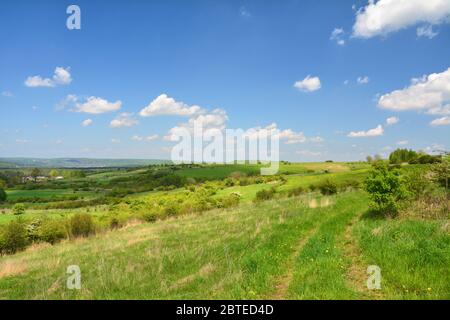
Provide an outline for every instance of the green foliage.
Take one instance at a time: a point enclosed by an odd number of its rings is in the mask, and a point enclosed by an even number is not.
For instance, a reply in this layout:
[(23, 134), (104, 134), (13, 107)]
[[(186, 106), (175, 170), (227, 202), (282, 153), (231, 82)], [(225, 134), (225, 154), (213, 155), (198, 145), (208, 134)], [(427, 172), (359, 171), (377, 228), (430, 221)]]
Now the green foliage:
[(398, 164), (412, 162), (418, 158), (418, 154), (415, 151), (406, 149), (397, 149), (391, 153), (389, 157), (389, 162), (392, 164)]
[(63, 222), (61, 221), (49, 219), (42, 224), (39, 230), (39, 239), (43, 241), (47, 242), (53, 245), (63, 239), (67, 238), (67, 231)]
[(6, 201), (7, 197), (7, 195), (3, 188), (0, 187), (0, 202), (2, 202)]
[(288, 195), (289, 197), (298, 196), (304, 193), (305, 193), (306, 189), (301, 186), (300, 186), (293, 188), (288, 191)]
[(337, 184), (333, 181), (329, 179), (326, 179), (318, 184), (317, 187), (323, 195), (329, 195), (336, 194), (338, 190), (338, 188)]
[(41, 170), (39, 168), (36, 168), (32, 169), (32, 170), (30, 174), (32, 178), (33, 177), (35, 180), (38, 176), (42, 175)]
[(434, 156), (426, 154), (419, 154), (417, 158), (410, 161), (408, 162), (411, 164), (432, 164), (441, 162), (441, 160), (440, 156)]
[(397, 169), (389, 170), (386, 164), (379, 163), (370, 173), (365, 182), (365, 190), (369, 193), (371, 200), (371, 207), (385, 215), (394, 215), (398, 212), (400, 201), (406, 199), (408, 194), (404, 184), (404, 181), (401, 177)]
[(17, 252), (25, 249), (28, 244), (27, 233), (24, 223), (18, 220), (10, 222), (0, 230), (0, 255), (7, 254), (13, 254)]
[(404, 180), (405, 186), (408, 191), (410, 196), (414, 199), (419, 199), (417, 198), (424, 197), (433, 187), (433, 185), (427, 176), (428, 170), (421, 168), (411, 168), (405, 172), (404, 176)]
[(25, 205), (20, 203), (18, 203), (13, 206), (12, 211), (14, 215), (21, 215), (25, 213)]
[(70, 220), (69, 224), (70, 228), (70, 232), (71, 236), (76, 237), (86, 237), (90, 235), (95, 233), (95, 225), (92, 216), (88, 214), (75, 214)]
[(256, 195), (255, 202), (259, 202), (269, 200), (274, 198), (276, 191), (276, 189), (272, 187), (273, 188), (268, 189), (264, 189), (257, 192)]

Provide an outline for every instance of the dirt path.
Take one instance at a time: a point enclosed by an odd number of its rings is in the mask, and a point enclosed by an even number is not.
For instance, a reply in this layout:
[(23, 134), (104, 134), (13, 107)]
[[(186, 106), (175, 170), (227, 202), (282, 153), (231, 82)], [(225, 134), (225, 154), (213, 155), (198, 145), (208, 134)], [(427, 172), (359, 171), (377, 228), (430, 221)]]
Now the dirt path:
[(274, 282), (275, 282), (275, 292), (268, 296), (267, 299), (272, 300), (284, 300), (287, 298), (287, 294), (289, 286), (292, 281), (294, 273), (295, 260), (298, 256), (300, 252), (305, 245), (309, 240), (317, 231), (319, 227), (316, 227), (311, 230), (303, 237), (301, 239), (297, 244), (293, 253), (291, 254), (283, 268), (286, 272), (282, 275), (276, 278)]
[(369, 290), (366, 283), (368, 278), (367, 270), (368, 264), (363, 261), (361, 251), (357, 244), (357, 240), (353, 237), (352, 232), (353, 227), (360, 218), (360, 214), (354, 217), (347, 226), (343, 235), (342, 246), (345, 257), (350, 260), (350, 265), (347, 270), (346, 279), (348, 283), (348, 286), (359, 294), (361, 299), (381, 299), (383, 298), (381, 290)]

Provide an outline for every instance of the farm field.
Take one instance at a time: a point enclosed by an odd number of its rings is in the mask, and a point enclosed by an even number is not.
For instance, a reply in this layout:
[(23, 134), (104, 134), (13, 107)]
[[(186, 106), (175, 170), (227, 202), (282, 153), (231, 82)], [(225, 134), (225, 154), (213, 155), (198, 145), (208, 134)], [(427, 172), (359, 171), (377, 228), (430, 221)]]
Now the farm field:
[[(63, 239), (53, 245), (43, 242), (34, 243), (24, 251), (0, 257), (0, 298), (5, 299), (339, 299), (450, 299), (450, 224), (448, 214), (434, 219), (425, 219), (416, 215), (404, 216), (394, 219), (374, 215), (369, 208), (369, 197), (360, 187), (373, 169), (368, 164), (346, 163), (301, 163), (297, 164), (281, 164), (279, 175), (264, 179), (255, 172), (258, 166), (228, 165), (204, 165), (192, 167), (159, 167), (104, 171), (65, 181), (65, 189), (41, 189), (38, 183), (33, 190), (21, 189), (6, 190), (11, 200), (38, 197), (42, 203), (27, 203), (24, 214), (14, 215), (14, 206), (4, 207), (0, 216), (0, 227), (5, 227), (14, 221), (66, 225), (77, 215), (86, 214), (93, 218), (98, 232), (88, 237)], [(96, 180), (102, 180), (102, 185), (130, 185), (134, 179), (141, 179), (146, 183), (159, 179), (177, 182), (178, 177), (191, 179), (192, 183), (184, 186), (133, 192), (109, 197), (106, 203), (88, 203), (80, 207), (58, 209), (42, 206), (55, 204), (49, 199), (71, 195), (83, 196), (88, 199), (101, 199), (114, 189), (102, 189)], [(69, 265), (79, 265), (83, 281), (81, 290), (68, 290), (65, 285), (67, 277), (66, 270)], [(382, 274), (382, 290), (369, 290), (367, 286), (367, 269), (371, 264), (379, 267)], [(337, 192), (323, 195), (320, 186), (331, 182), (337, 186)], [(72, 183), (93, 190), (92, 182), (98, 191), (83, 191), (70, 187)], [(225, 207), (221, 204), (237, 197), (240, 203)], [(418, 165), (401, 169), (405, 172), (426, 169)], [(265, 200), (257, 200), (264, 191), (273, 195)], [(148, 212), (154, 205), (162, 210)], [(112, 221), (120, 227), (111, 229)], [(196, 203), (203, 209), (195, 209)]]

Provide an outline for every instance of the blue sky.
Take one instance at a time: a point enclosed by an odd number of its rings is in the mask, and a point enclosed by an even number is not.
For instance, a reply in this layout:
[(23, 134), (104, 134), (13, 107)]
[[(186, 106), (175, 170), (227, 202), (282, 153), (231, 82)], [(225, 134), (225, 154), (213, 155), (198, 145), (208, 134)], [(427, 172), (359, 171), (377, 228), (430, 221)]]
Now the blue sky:
[[(166, 139), (171, 128), (183, 125), (198, 113), (183, 114), (184, 110), (196, 105), (206, 114), (220, 117), (212, 110), (220, 108), (224, 127), (247, 129), (275, 124), (287, 137), (281, 145), (281, 158), (292, 161), (359, 160), (370, 154), (385, 154), (399, 146), (423, 150), (449, 149), (450, 125), (450, 42), (449, 7), (444, 0), (435, 0), (428, 2), (397, 0), (398, 11), (381, 5), (388, 0), (374, 1), (271, 1), (141, 1), (0, 1), (0, 157), (24, 156), (33, 157), (169, 158), (168, 148), (174, 144)], [(66, 9), (71, 3), (81, 7), (81, 30), (68, 30)], [(165, 93), (166, 99), (154, 100)], [(147, 116), (140, 115), (149, 106)]]

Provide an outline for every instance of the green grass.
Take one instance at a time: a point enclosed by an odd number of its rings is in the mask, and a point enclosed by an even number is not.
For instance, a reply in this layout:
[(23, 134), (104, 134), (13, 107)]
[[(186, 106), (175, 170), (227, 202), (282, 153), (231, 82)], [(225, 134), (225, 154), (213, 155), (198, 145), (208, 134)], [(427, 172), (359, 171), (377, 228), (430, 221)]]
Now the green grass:
[(368, 215), (355, 226), (354, 233), (360, 244), (364, 260), (369, 264), (377, 265), (381, 268), (382, 276), (383, 293), (388, 297), (399, 299), (450, 299), (450, 225), (448, 219), (440, 221), (410, 220), (394, 220), (376, 219)]
[[(271, 298), (276, 295), (277, 287), (287, 273), (292, 273), (291, 281), (284, 284), (288, 289), (282, 298), (304, 299), (350, 299), (367, 297), (355, 289), (355, 284), (347, 277), (347, 270), (352, 262), (340, 246), (350, 221), (358, 219), (352, 229), (355, 245), (361, 248), (361, 256), (367, 264), (377, 264), (383, 269), (382, 295), (386, 298), (448, 298), (449, 286), (448, 276), (450, 237), (439, 222), (417, 221), (403, 221), (375, 220), (367, 218), (367, 198), (363, 192), (348, 192), (329, 198), (331, 206), (311, 208), (307, 205), (314, 195), (270, 201), (256, 205), (248, 204), (232, 210), (217, 210), (132, 227), (97, 235), (91, 238), (65, 242), (57, 245), (30, 249), (26, 252), (0, 258), (0, 298), (23, 299), (247, 299)], [(66, 288), (66, 267), (74, 264), (80, 266), (82, 273), (82, 290), (74, 291)], [(402, 285), (414, 283), (414, 287), (426, 288), (426, 292), (405, 295)], [(374, 235), (373, 229), (381, 226), (387, 228), (379, 235)], [(302, 240), (305, 245), (297, 249)], [(289, 260), (295, 261), (289, 268)], [(405, 276), (402, 271), (410, 271)]]
[(95, 196), (95, 192), (83, 191), (74, 191), (71, 189), (36, 189), (34, 190), (7, 190), (8, 200), (16, 200), (22, 198), (31, 198), (35, 197), (36, 198), (47, 199), (64, 196), (73, 196), (75, 195), (80, 197), (91, 198)]

